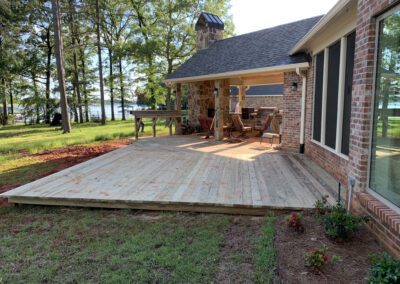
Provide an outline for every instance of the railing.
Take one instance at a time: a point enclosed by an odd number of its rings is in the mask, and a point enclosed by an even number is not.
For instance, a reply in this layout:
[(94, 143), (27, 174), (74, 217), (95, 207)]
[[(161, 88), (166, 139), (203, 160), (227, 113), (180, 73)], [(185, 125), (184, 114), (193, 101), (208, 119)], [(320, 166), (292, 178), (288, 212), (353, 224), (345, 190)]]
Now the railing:
[(158, 118), (166, 118), (168, 122), (169, 131), (169, 135), (172, 136), (172, 125), (174, 120), (176, 123), (176, 128), (175, 133), (180, 135), (181, 125), (181, 111), (175, 110), (164, 110), (160, 111), (156, 110), (147, 110), (143, 111), (130, 111), (130, 114), (134, 116), (135, 128), (135, 137), (138, 141), (139, 131), (139, 125), (143, 118), (152, 118), (152, 123), (153, 137), (156, 137), (156, 123)]

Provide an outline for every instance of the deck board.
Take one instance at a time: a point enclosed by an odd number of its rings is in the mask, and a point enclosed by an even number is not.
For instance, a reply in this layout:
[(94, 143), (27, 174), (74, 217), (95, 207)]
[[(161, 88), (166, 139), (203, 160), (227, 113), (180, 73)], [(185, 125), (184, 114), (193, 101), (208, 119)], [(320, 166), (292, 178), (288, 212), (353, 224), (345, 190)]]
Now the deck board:
[(21, 203), (72, 206), (151, 209), (239, 213), (260, 213), (272, 208), (292, 209), (311, 208), (317, 199), (324, 195), (330, 195), (330, 203), (334, 202), (336, 181), (313, 162), (303, 155), (273, 150), (268, 143), (261, 145), (256, 141), (249, 140), (242, 143), (232, 144), (202, 139), (190, 136), (175, 136), (143, 139), (133, 144), (56, 173), (2, 194), (12, 203)]

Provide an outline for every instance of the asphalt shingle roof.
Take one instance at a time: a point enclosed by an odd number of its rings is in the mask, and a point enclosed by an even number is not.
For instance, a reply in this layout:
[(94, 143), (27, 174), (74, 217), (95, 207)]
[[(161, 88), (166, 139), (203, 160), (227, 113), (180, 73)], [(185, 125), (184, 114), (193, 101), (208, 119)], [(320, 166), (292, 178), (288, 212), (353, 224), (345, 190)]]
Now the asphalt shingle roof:
[(289, 55), (290, 51), (297, 42), (319, 21), (322, 16), (310, 18), (258, 31), (229, 38), (215, 42), (205, 49), (199, 51), (178, 68), (176, 71), (169, 75), (167, 79), (175, 79), (221, 73), (246, 70), (308, 62), (306, 54), (302, 53), (291, 56)]

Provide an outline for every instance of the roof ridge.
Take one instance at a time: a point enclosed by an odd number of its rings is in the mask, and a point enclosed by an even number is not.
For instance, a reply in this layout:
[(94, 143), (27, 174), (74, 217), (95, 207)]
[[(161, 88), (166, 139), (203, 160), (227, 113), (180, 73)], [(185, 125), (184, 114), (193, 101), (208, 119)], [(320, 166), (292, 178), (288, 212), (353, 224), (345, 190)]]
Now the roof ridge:
[(317, 18), (321, 18), (325, 15), (323, 14), (321, 15), (312, 17), (299, 20), (292, 22), (287, 23), (263, 29), (238, 35), (227, 38), (225, 38), (221, 40), (215, 41), (214, 43), (223, 41), (236, 38), (247, 35), (251, 35), (252, 34), (269, 30), (271, 30), (288, 25), (295, 24), (303, 21), (312, 20)]

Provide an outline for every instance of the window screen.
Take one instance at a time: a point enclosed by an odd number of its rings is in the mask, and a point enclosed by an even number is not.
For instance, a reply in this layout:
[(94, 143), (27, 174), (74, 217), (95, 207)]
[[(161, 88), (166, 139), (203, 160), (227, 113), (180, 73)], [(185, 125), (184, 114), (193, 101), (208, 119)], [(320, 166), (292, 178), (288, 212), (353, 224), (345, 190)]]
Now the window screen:
[(339, 76), (340, 56), (340, 42), (339, 42), (329, 47), (329, 53), (328, 76), (327, 90), (326, 113), (325, 136), (325, 145), (335, 149), (336, 141), (337, 115), (338, 91)]
[(313, 130), (313, 139), (317, 141), (321, 141), (321, 126), (322, 104), (322, 97), (324, 65), (324, 50), (316, 55), (315, 75), (314, 104)]
[(355, 31), (347, 37), (346, 71), (345, 78), (344, 104), (343, 111), (343, 122), (341, 148), (341, 152), (346, 155), (350, 154), (349, 153), (349, 148), (350, 126), (351, 106), (352, 94), (353, 72), (354, 64), (355, 42)]

